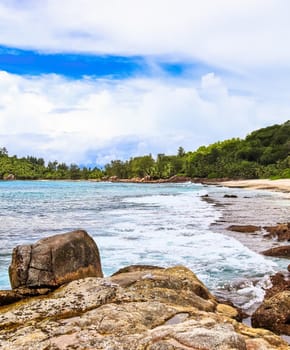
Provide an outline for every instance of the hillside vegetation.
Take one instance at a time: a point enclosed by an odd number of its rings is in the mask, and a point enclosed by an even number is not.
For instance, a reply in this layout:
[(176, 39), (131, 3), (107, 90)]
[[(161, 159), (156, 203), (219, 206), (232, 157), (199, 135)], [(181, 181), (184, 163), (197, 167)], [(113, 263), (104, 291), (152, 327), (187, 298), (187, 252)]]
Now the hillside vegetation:
[(98, 179), (112, 177), (123, 179), (150, 177), (151, 179), (168, 178), (174, 175), (180, 175), (195, 178), (290, 178), (290, 120), (283, 124), (271, 126), (254, 131), (244, 139), (235, 138), (200, 147), (196, 151), (186, 152), (181, 146), (176, 155), (159, 154), (156, 159), (149, 155), (132, 158), (126, 161), (114, 160), (105, 166), (104, 171), (97, 168), (81, 168), (75, 164), (67, 165), (56, 161), (50, 162), (46, 165), (43, 159), (30, 156), (23, 158), (11, 157), (5, 148), (0, 148), (0, 178), (4, 178), (11, 174), (15, 175), (17, 179)]

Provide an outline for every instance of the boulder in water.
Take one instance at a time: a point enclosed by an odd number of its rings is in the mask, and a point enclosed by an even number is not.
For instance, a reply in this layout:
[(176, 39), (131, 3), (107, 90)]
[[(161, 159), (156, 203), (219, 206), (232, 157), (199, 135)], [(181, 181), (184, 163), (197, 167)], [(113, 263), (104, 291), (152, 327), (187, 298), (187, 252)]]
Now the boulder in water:
[(82, 278), (89, 277), (103, 277), (98, 247), (92, 238), (84, 230), (79, 230), (67, 233), (55, 235), (47, 238), (43, 238), (34, 244), (17, 246), (13, 251), (12, 260), (9, 270), (9, 275), (12, 289), (25, 287), (32, 288), (41, 288), (45, 287), (54, 288), (71, 281)]
[(283, 334), (290, 335), (290, 290), (284, 290), (284, 291), (277, 293), (273, 296), (265, 300), (255, 312), (252, 317), (252, 324), (254, 327), (265, 328), (279, 334)]
[(272, 226), (264, 227), (264, 228), (268, 233), (265, 237), (273, 238), (277, 238), (278, 241), (290, 241), (290, 224), (289, 222), (287, 223), (282, 223), (275, 225), (277, 226)]
[(290, 259), (290, 245), (286, 245), (288, 246), (282, 246), (271, 248), (267, 250), (262, 252), (263, 255), (268, 256), (284, 258), (286, 258)]
[(238, 232), (245, 233), (253, 233), (260, 230), (261, 228), (261, 227), (253, 225), (232, 225), (228, 227), (227, 230)]

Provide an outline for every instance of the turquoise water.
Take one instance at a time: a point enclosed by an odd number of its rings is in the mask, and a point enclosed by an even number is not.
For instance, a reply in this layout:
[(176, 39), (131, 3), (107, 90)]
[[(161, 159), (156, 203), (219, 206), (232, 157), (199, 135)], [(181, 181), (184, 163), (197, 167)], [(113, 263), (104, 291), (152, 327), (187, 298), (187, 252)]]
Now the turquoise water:
[(0, 182), (0, 289), (9, 289), (8, 268), (13, 247), (20, 244), (30, 244), (45, 236), (66, 232), (77, 229), (85, 229), (95, 239), (100, 251), (104, 274), (109, 275), (124, 266), (134, 264), (147, 264), (163, 266), (182, 264), (192, 269), (209, 288), (216, 289), (238, 277), (252, 278), (270, 273), (278, 268), (275, 262), (253, 252), (234, 239), (216, 232), (209, 226), (221, 216), (221, 212), (211, 204), (202, 200), (201, 195), (208, 193), (213, 189), (190, 183), (180, 184), (131, 184), (86, 182), (46, 181), (15, 181), (13, 182)]

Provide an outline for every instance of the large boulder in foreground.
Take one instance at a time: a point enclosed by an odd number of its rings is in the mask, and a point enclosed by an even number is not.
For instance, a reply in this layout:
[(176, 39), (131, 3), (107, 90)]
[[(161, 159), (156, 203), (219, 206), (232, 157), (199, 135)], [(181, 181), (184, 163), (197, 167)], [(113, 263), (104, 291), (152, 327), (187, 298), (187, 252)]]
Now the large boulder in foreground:
[(288, 345), (278, 336), (266, 330), (252, 328), (234, 320), (237, 313), (235, 309), (227, 305), (220, 304), (199, 280), (194, 273), (182, 266), (164, 269), (142, 266), (135, 266), (123, 270), (111, 277), (101, 279), (92, 277), (71, 282), (46, 296), (30, 298), (14, 304), (0, 308), (0, 342), (2, 350), (44, 350), (48, 349), (59, 350), (65, 349), (86, 350), (132, 350), (264, 350), (289, 350)]
[(54, 288), (71, 281), (82, 278), (89, 277), (103, 277), (98, 247), (92, 238), (84, 230), (79, 230), (67, 233), (55, 235), (47, 238), (43, 238), (34, 244), (17, 246), (13, 251), (11, 264), (9, 268), (9, 275), (12, 289), (25, 287), (32, 288), (41, 288), (45, 287)]

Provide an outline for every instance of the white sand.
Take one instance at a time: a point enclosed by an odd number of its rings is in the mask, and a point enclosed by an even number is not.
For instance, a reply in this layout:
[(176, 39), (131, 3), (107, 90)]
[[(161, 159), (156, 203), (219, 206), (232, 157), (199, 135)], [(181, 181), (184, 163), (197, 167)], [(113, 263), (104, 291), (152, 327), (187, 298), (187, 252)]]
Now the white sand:
[(255, 179), (251, 180), (240, 180), (226, 181), (220, 182), (220, 184), (226, 187), (241, 188), (258, 189), (262, 189), (278, 191), (290, 193), (290, 179), (269, 180), (267, 179)]

